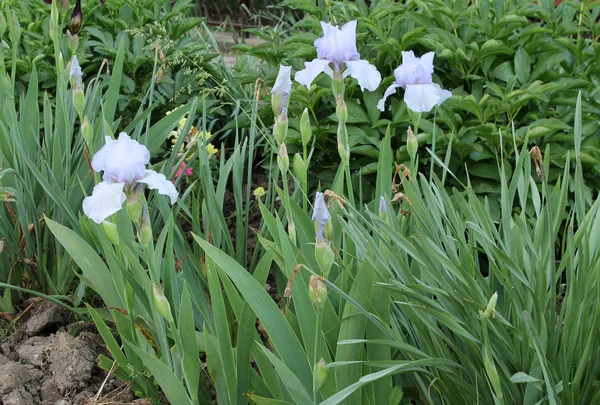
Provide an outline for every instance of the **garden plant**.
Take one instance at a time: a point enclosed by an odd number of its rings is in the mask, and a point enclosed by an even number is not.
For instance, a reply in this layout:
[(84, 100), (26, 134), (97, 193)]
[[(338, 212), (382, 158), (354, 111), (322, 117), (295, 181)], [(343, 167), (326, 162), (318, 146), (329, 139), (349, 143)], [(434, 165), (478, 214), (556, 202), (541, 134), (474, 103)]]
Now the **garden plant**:
[[(193, 13), (206, 8), (191, 1), (6, 1), (0, 11), (0, 313), (17, 326), (30, 296), (49, 302), (99, 334), (104, 348), (93, 355), (99, 367), (147, 403), (194, 404), (591, 404), (600, 403), (600, 154), (600, 3), (596, 1), (374, 1), (286, 0), (264, 12), (285, 17), (248, 32), (265, 40), (257, 46), (236, 45), (237, 62), (229, 69), (213, 50), (210, 29)], [(28, 386), (10, 393), (0, 381), (0, 402), (45, 395)], [(59, 391), (70, 402), (71, 391)]]

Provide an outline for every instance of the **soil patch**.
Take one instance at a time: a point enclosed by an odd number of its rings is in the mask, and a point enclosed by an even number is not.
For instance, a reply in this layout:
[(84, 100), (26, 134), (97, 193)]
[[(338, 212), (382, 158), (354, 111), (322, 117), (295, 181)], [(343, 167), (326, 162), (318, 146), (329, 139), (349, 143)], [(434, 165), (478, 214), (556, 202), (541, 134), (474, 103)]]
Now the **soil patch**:
[(92, 323), (68, 322), (73, 320), (71, 314), (50, 302), (40, 301), (29, 307), (29, 311), (24, 315), (21, 327), (0, 345), (0, 405), (78, 405), (121, 404), (150, 405), (146, 400), (136, 399), (130, 389), (116, 378), (109, 375), (97, 366), (96, 359), (100, 353), (108, 354), (100, 336)]

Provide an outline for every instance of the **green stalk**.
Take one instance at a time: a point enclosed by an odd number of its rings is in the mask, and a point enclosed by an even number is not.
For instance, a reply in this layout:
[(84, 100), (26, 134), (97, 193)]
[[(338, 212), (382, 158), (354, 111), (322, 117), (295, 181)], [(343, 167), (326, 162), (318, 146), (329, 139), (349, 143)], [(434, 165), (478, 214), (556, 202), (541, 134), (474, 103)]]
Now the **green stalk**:
[(344, 169), (348, 193), (348, 199), (352, 207), (355, 207), (354, 195), (349, 162), (350, 155), (348, 135), (346, 124), (348, 113), (344, 98), (344, 83), (342, 75), (340, 71), (335, 71), (333, 76), (332, 87), (333, 93), (336, 98), (336, 115), (338, 119), (338, 128), (337, 135), (338, 151), (340, 155)]
[(316, 380), (314, 377), (314, 371), (317, 364), (320, 358), (321, 342), (321, 333), (323, 317), (323, 307), (316, 307), (316, 320), (315, 337), (315, 341), (313, 357), (313, 404), (316, 405), (319, 403), (319, 394), (316, 389)]

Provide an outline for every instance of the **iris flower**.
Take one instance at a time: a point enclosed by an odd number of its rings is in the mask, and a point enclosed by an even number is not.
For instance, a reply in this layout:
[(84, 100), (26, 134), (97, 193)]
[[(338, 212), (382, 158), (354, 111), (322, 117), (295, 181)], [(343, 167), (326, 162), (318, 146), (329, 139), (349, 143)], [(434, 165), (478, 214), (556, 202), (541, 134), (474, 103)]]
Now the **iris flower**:
[(397, 87), (401, 87), (405, 89), (404, 99), (409, 109), (415, 112), (426, 112), (431, 110), (435, 106), (440, 104), (452, 95), (450, 91), (444, 90), (437, 84), (432, 82), (434, 52), (425, 53), (421, 58), (416, 57), (412, 51), (408, 52), (402, 52), (402, 63), (394, 72), (395, 82), (387, 88), (382, 99), (379, 101), (377, 106), (379, 110), (384, 111), (384, 106), (386, 98), (395, 93)]
[(156, 189), (159, 193), (170, 197), (171, 204), (175, 203), (178, 193), (173, 184), (162, 174), (145, 168), (151, 158), (147, 147), (130, 138), (126, 133), (121, 132), (117, 141), (106, 136), (106, 144), (93, 156), (92, 167), (97, 173), (103, 171), (103, 181), (96, 185), (91, 196), (85, 198), (83, 202), (83, 210), (86, 215), (95, 222), (100, 224), (108, 217), (121, 209), (126, 199), (126, 193), (131, 194), (136, 186), (141, 183), (145, 184), (151, 189)]
[(378, 87), (381, 81), (381, 76), (376, 67), (361, 59), (356, 47), (356, 32), (357, 20), (346, 23), (341, 29), (328, 23), (321, 22), (323, 37), (316, 39), (314, 45), (317, 50), (317, 58), (309, 62), (305, 62), (305, 69), (297, 72), (295, 76), (295, 80), (308, 88), (316, 77), (323, 72), (333, 78), (334, 72), (341, 72), (343, 77), (351, 76), (357, 80), (361, 90), (367, 89), (373, 91)]
[(289, 103), (289, 97), (291, 92), (292, 84), (290, 77), (291, 73), (291, 67), (289, 66), (280, 65), (279, 72), (271, 92), (272, 98), (272, 105), (273, 111), (276, 116), (282, 114), (287, 114), (287, 111)]
[(74, 86), (80, 86), (82, 83), (82, 70), (77, 58), (77, 56), (74, 56), (71, 63), (69, 77)]
[(318, 191), (316, 194), (313, 211), (312, 220), (315, 223), (316, 235), (317, 238), (324, 238), (324, 233), (327, 222), (330, 218), (330, 215), (324, 200), (324, 194)]

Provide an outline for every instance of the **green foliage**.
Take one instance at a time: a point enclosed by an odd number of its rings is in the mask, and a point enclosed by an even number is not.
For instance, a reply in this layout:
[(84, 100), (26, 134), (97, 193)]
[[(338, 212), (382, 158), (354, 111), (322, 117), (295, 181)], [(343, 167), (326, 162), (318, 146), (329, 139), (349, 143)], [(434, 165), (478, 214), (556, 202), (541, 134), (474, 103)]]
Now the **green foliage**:
[[(110, 62), (115, 60), (121, 40), (125, 48), (118, 109), (125, 123), (129, 123), (137, 113), (145, 100), (149, 97), (152, 103), (159, 101), (165, 107), (159, 107), (157, 112), (164, 114), (169, 108), (187, 103), (194, 96), (214, 97), (223, 82), (222, 73), (209, 62), (217, 55), (211, 51), (210, 47), (196, 29), (204, 19), (191, 16), (192, 0), (179, 0), (172, 5), (153, 0), (120, 2), (107, 1), (102, 5), (96, 1), (82, 2), (83, 24), (77, 39), (72, 41), (68, 35), (61, 36), (59, 48), (66, 60), (70, 60), (73, 55), (73, 43), (84, 73), (84, 81), (88, 83), (98, 75), (108, 77), (111, 70), (115, 68)], [(16, 94), (23, 93), (30, 79), (34, 64), (38, 72), (40, 87), (52, 95), (56, 84), (55, 61), (50, 29), (50, 6), (39, 0), (29, 2), (16, 2), (13, 6), (14, 14), (22, 26), (27, 28), (23, 32), (21, 41), (15, 46), (9, 41), (9, 49), (15, 52), (15, 61), (17, 68)], [(71, 8), (60, 7), (59, 23), (61, 30), (68, 30)], [(7, 64), (12, 64), (12, 53), (5, 51)]]
[[(582, 159), (587, 185), (598, 188), (600, 132), (597, 117), (600, 113), (600, 43), (600, 6), (595, 2), (563, 2), (556, 8), (551, 1), (419, 1), (399, 2), (384, 0), (365, 2), (314, 2), (306, 0), (290, 0), (282, 2), (283, 7), (304, 13), (304, 18), (284, 32), (280, 27), (267, 31), (268, 41), (256, 47), (237, 47), (242, 51), (261, 59), (275, 68), (279, 63), (292, 64), (297, 71), (302, 68), (301, 61), (315, 58), (314, 40), (322, 35), (319, 20), (340, 24), (358, 18), (357, 43), (361, 58), (374, 62), (384, 77), (380, 90), (362, 93), (353, 79), (347, 79), (348, 130), (355, 176), (373, 172), (386, 126), (391, 124), (397, 164), (407, 161), (406, 130), (411, 120), (405, 105), (399, 96), (391, 96), (391, 108), (381, 114), (376, 108), (377, 101), (393, 79), (393, 71), (401, 62), (401, 51), (414, 50), (417, 55), (435, 50), (436, 81), (455, 95), (434, 112), (424, 115), (420, 122), (418, 140), (422, 148), (426, 146), (443, 156), (449, 147), (448, 166), (462, 182), (467, 182), (467, 173), (477, 193), (498, 196), (500, 185), (494, 158), (501, 146), (505, 151), (513, 151), (513, 145), (536, 144), (543, 150), (550, 144), (551, 178), (556, 179), (563, 169), (567, 151), (573, 147), (573, 138), (569, 136), (577, 94), (582, 93)], [(290, 109), (290, 124), (295, 130), (303, 107), (308, 106), (316, 122), (317, 147), (315, 162), (330, 162), (336, 158), (334, 101), (328, 89), (329, 78), (323, 75), (310, 90), (297, 86)], [(318, 178), (327, 184), (333, 178), (329, 164), (322, 163)], [(515, 154), (507, 152), (507, 170), (515, 166)], [(370, 192), (370, 176), (362, 179), (367, 196)], [(297, 137), (289, 140), (289, 144), (299, 144)], [(429, 156), (422, 156), (422, 163), (429, 163)], [(242, 79), (250, 77), (252, 72), (244, 72)]]

